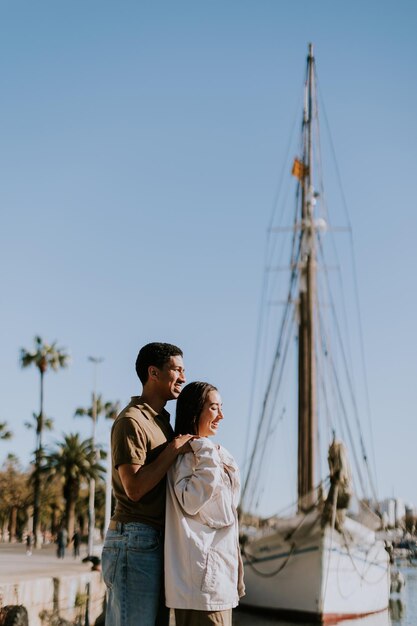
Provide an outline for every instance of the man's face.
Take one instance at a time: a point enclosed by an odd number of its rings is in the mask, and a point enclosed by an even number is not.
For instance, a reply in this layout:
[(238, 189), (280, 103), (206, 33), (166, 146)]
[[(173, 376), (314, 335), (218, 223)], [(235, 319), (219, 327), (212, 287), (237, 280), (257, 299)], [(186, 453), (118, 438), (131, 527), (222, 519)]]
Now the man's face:
[(154, 380), (156, 380), (160, 394), (166, 401), (178, 398), (181, 391), (182, 385), (186, 382), (184, 365), (182, 356), (171, 356), (161, 369), (154, 367), (152, 369), (155, 373)]

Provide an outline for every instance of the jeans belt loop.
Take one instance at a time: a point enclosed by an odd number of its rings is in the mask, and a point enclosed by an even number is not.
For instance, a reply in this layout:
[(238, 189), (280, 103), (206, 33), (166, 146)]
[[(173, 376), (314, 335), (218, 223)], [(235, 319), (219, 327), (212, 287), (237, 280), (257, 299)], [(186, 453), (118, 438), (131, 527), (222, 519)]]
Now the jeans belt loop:
[(126, 525), (122, 522), (118, 522), (113, 520), (111, 520), (109, 524), (109, 530), (117, 530), (117, 531), (122, 533), (124, 529), (124, 525)]

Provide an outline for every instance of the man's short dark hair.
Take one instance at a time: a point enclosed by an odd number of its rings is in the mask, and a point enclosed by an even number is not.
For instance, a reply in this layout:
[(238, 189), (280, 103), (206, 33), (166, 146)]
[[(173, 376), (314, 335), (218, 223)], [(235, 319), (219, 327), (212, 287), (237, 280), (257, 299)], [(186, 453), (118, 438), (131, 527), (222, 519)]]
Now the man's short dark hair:
[(146, 383), (148, 379), (148, 367), (153, 366), (162, 369), (165, 363), (169, 361), (170, 357), (179, 356), (183, 356), (182, 350), (173, 344), (153, 342), (142, 347), (139, 352), (136, 361), (136, 372), (142, 384)]

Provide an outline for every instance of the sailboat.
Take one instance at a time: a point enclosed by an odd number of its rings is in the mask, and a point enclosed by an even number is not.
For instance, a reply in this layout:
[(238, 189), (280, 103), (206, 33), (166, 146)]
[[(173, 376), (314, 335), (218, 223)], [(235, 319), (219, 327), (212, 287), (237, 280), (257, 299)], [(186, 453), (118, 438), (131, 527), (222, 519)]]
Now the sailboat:
[[(388, 608), (390, 583), (389, 558), (384, 542), (377, 537), (382, 520), (371, 506), (372, 500), (355, 497), (353, 472), (349, 456), (351, 451), (342, 434), (350, 440), (352, 424), (357, 420), (350, 414), (342, 396), (347, 391), (354, 414), (358, 407), (351, 391), (349, 374), (343, 383), (338, 377), (331, 350), (340, 339), (340, 326), (337, 326), (338, 337), (333, 344), (327, 334), (320, 296), (327, 298), (325, 306), (333, 312), (333, 302), (326, 289), (320, 292), (319, 281), (328, 272), (322, 256), (325, 232), (331, 229), (319, 209), (324, 200), (317, 164), (322, 161), (317, 152), (319, 144), (316, 70), (312, 43), (308, 50), (300, 149), (291, 171), (296, 189), (292, 226), (285, 229), (291, 232), (289, 282), (276, 349), (273, 355), (271, 372), (267, 378), (261, 413), (241, 499), (242, 552), (245, 571), (246, 595), (240, 600), (243, 606), (276, 612), (288, 618), (330, 623), (383, 612)], [(289, 367), (296, 375), (295, 403), (298, 408), (297, 498), (291, 515), (274, 515), (262, 520), (250, 510), (251, 495), (260, 489), (260, 471), (267, 462), (265, 447), (274, 430), (274, 420), (280, 421), (279, 399), (287, 369), (285, 363), (291, 344), (291, 327), (295, 332), (295, 367)], [(321, 479), (317, 478), (319, 448), (323, 446), (319, 423), (320, 412), (325, 413), (329, 422), (328, 475)], [(341, 427), (331, 421), (337, 411), (342, 414)], [(345, 365), (348, 360), (341, 347), (337, 359)], [(361, 456), (366, 465), (368, 459), (362, 445)]]

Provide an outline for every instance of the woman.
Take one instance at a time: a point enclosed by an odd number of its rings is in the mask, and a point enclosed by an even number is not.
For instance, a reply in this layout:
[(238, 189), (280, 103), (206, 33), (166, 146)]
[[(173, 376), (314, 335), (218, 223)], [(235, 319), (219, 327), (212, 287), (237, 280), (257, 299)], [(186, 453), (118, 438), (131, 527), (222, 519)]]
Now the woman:
[(215, 435), (223, 416), (221, 398), (217, 389), (208, 383), (194, 382), (184, 387), (177, 401), (175, 434), (188, 433), (196, 436), (189, 442), (192, 451), (179, 457), (168, 472), (165, 542), (165, 585), (167, 606), (175, 609), (176, 626), (202, 626), (214, 624), (221, 626), (232, 626), (232, 610), (244, 593), (243, 570), (238, 541), (238, 525), (236, 509), (240, 491), (239, 471), (233, 457), (223, 447), (212, 442), (209, 438)]

